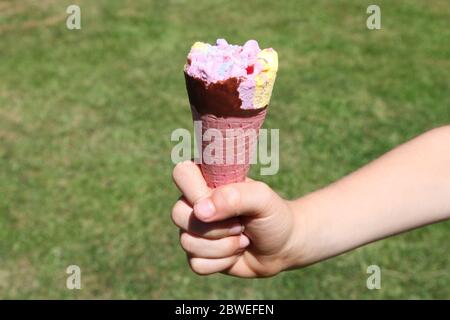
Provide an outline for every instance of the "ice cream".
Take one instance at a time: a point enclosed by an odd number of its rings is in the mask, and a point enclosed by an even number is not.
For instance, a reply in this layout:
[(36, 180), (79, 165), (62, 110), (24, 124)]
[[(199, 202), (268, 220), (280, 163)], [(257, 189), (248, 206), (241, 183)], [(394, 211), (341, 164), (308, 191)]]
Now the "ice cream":
[[(217, 187), (224, 184), (244, 181), (250, 166), (250, 155), (255, 149), (260, 128), (265, 118), (267, 109), (272, 93), (278, 67), (278, 55), (272, 48), (261, 50), (256, 40), (249, 40), (242, 46), (229, 44), (223, 39), (218, 39), (215, 45), (197, 42), (192, 46), (187, 58), (187, 62), (184, 67), (185, 80), (193, 117), (193, 120), (201, 123), (201, 132), (196, 135), (198, 144), (202, 155), (211, 149), (212, 144), (216, 147), (206, 160), (199, 164), (208, 186)], [(214, 140), (203, 138), (212, 129), (216, 134)], [(228, 131), (234, 131), (230, 137)], [(198, 140), (200, 134), (202, 141)]]
[(277, 52), (271, 48), (260, 50), (257, 40), (249, 40), (242, 46), (228, 44), (226, 40), (222, 39), (218, 39), (215, 46), (197, 41), (191, 48), (185, 67), (185, 73), (191, 77), (202, 81), (207, 85), (226, 81), (230, 79), (237, 82), (237, 90), (239, 94), (240, 104), (240, 109), (258, 109), (266, 107), (269, 103), (278, 67), (278, 59)]

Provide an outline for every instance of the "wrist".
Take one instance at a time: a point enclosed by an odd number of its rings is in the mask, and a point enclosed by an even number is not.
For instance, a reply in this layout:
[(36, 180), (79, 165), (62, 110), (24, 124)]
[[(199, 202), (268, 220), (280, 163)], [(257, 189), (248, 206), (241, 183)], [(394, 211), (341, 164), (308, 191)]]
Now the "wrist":
[(314, 233), (311, 218), (312, 215), (309, 212), (308, 206), (304, 198), (302, 198), (292, 201), (286, 201), (292, 215), (293, 225), (291, 236), (287, 244), (287, 254), (285, 259), (284, 270), (288, 270), (306, 266), (315, 262), (313, 259), (313, 252), (315, 251), (313, 248), (314, 241), (313, 236)]
[(333, 233), (329, 227), (332, 223), (327, 215), (329, 212), (320, 203), (321, 198), (316, 195), (319, 191), (307, 195), (294, 201), (289, 201), (288, 205), (291, 209), (293, 216), (294, 226), (289, 246), (289, 256), (286, 260), (286, 270), (298, 268), (307, 266), (336, 255), (336, 241), (332, 239)]

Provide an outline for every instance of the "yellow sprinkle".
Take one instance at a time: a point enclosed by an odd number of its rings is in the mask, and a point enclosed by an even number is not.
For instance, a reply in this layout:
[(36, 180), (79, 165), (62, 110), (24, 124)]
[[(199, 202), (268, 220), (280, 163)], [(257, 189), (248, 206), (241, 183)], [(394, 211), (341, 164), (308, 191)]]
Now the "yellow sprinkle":
[(258, 61), (262, 64), (263, 68), (263, 71), (276, 72), (277, 72), (278, 68), (278, 56), (276, 51), (272, 49), (265, 49), (261, 51), (260, 51), (257, 57)]
[(206, 50), (207, 46), (207, 44), (202, 42), (196, 42), (192, 45), (191, 50), (195, 49), (198, 50)]

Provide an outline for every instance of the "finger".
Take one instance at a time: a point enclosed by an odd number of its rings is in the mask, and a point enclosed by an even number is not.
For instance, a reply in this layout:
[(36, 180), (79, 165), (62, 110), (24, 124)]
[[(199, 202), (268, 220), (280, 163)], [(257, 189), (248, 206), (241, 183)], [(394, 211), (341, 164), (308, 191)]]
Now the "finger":
[(233, 265), (237, 260), (239, 256), (235, 255), (235, 256), (217, 259), (209, 259), (193, 257), (189, 258), (189, 263), (192, 270), (196, 273), (200, 275), (206, 275), (215, 273), (220, 272), (229, 268), (233, 266)]
[(222, 258), (231, 256), (241, 251), (248, 246), (250, 241), (244, 234), (213, 240), (203, 238), (192, 235), (186, 232), (183, 232), (180, 237), (180, 242), (183, 249), (192, 256), (204, 258)]
[(211, 196), (201, 200), (194, 205), (194, 214), (202, 221), (207, 222), (218, 221), (242, 215), (263, 216), (267, 214), (271, 204), (279, 197), (265, 184), (258, 181), (253, 181), (249, 182), (237, 183), (219, 187), (213, 190)]
[[(272, 261), (269, 265), (260, 263), (262, 262), (250, 252), (247, 251), (240, 255), (239, 255), (234, 264), (227, 269), (222, 272), (228, 275), (235, 276), (243, 278), (253, 278), (257, 277), (260, 278), (269, 277), (278, 274), (283, 268), (282, 264), (276, 260)], [(249, 269), (249, 265), (253, 266)]]
[(175, 225), (183, 230), (195, 235), (211, 239), (218, 239), (235, 235), (238, 235), (243, 232), (244, 226), (240, 223), (238, 218), (234, 218), (219, 222), (205, 223), (199, 220), (194, 216), (192, 207), (183, 199), (179, 199), (175, 204), (172, 211), (172, 219)]
[(173, 179), (175, 183), (186, 199), (190, 204), (194, 204), (201, 199), (204, 198), (210, 194), (211, 190), (207, 185), (203, 177), (199, 167), (191, 161), (185, 161), (176, 165), (173, 171)]

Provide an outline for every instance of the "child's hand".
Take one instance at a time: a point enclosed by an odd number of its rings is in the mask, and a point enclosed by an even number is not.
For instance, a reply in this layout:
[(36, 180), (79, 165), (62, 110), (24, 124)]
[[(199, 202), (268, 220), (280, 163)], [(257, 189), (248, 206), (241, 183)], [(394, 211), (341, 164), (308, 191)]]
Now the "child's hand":
[(293, 201), (287, 201), (281, 198), (265, 184), (250, 180), (213, 189), (207, 187), (198, 167), (190, 161), (179, 164), (174, 168), (173, 177), (183, 196), (174, 206), (172, 216), (176, 225), (181, 228), (181, 245), (187, 251), (191, 268), (200, 275), (221, 272), (240, 277), (253, 277), (270, 276), (287, 269), (305, 266), (337, 255), (368, 243), (421, 226), (450, 218), (450, 169), (450, 125), (430, 131), (395, 149), (365, 167), (326, 187)]
[[(231, 184), (214, 189), (208, 188), (199, 168), (191, 160), (177, 165), (173, 172), (173, 179), (184, 196), (173, 206), (172, 217), (175, 224), (181, 229), (180, 238), (181, 245), (187, 253), (190, 265), (193, 271), (202, 275), (220, 272), (240, 277), (261, 277), (273, 275), (289, 267), (290, 259), (298, 254), (301, 233), (294, 231), (297, 224), (293, 211), (289, 202), (280, 197), (264, 183), (250, 180), (242, 183)], [(292, 252), (294, 246), (296, 254)]]

